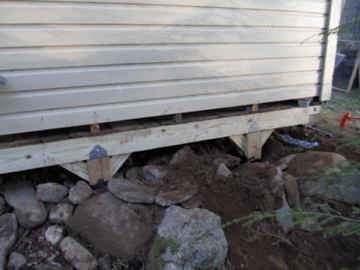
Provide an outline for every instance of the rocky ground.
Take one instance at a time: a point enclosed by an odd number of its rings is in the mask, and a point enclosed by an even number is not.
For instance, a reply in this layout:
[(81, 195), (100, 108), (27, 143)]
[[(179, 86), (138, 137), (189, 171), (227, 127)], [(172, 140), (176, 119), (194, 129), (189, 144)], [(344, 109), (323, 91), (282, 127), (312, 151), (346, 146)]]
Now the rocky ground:
[[(0, 258), (7, 269), (145, 269), (151, 265), (152, 269), (158, 269), (154, 260), (159, 254), (168, 260), (179, 260), (173, 256), (174, 249), (195, 258), (188, 258), (185, 263), (197, 263), (190, 260), (218, 263), (224, 254), (225, 269), (337, 269), (344, 267), (351, 269), (359, 267), (360, 238), (354, 236), (348, 237), (326, 235), (324, 230), (315, 224), (306, 228), (293, 227), (289, 221), (271, 219), (244, 227), (240, 222), (224, 227), (224, 233), (228, 246), (224, 244), (220, 223), (226, 224), (255, 211), (286, 211), (297, 206), (310, 211), (317, 211), (312, 205), (316, 203), (326, 203), (346, 216), (351, 215), (351, 206), (359, 203), (360, 198), (357, 181), (351, 194), (339, 189), (323, 193), (314, 187), (320, 182), (307, 186), (299, 186), (293, 178), (307, 176), (315, 166), (331, 165), (342, 159), (341, 155), (347, 159), (360, 161), (360, 155), (351, 149), (341, 146), (340, 137), (330, 138), (319, 132), (301, 127), (292, 127), (275, 131), (264, 146), (262, 161), (250, 162), (240, 155), (234, 145), (227, 139), (216, 140), (137, 153), (133, 154), (110, 183), (101, 182), (93, 187), (59, 167), (53, 167), (9, 174), (0, 176), (1, 184), (0, 211)], [(210, 232), (205, 236), (190, 232), (194, 240), (180, 246), (176, 241), (185, 232), (189, 233), (188, 224), (198, 226), (194, 230)], [(311, 149), (283, 142), (281, 134), (310, 142), (317, 141), (319, 145)], [(172, 221), (179, 216), (183, 218), (178, 220), (183, 230), (177, 231)], [(164, 237), (172, 237), (176, 243), (161, 243)], [(166, 254), (166, 246), (170, 246), (171, 254)], [(191, 248), (205, 251), (196, 253)], [(291, 158), (282, 159), (293, 154), (297, 154)]]

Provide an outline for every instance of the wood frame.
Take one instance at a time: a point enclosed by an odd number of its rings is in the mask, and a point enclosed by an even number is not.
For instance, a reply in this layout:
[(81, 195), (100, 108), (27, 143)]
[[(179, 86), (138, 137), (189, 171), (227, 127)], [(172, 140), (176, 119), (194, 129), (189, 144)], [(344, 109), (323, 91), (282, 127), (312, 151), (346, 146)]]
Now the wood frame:
[[(101, 145), (111, 157), (110, 161), (111, 175), (114, 175), (132, 152), (140, 151), (213, 139), (238, 135), (247, 134), (253, 130), (254, 122), (259, 129), (255, 131), (262, 131), (261, 143), (262, 145), (269, 135), (269, 131), (263, 131), (282, 127), (309, 123), (310, 119), (315, 115), (320, 113), (321, 106), (311, 106), (306, 108), (293, 108), (268, 112), (264, 112), (207, 120), (171, 125), (151, 127), (138, 130), (134, 130), (96, 136), (70, 139), (65, 141), (52, 142), (2, 149), (0, 149), (0, 173), (6, 173), (37, 168), (55, 165), (59, 165), (75, 173), (84, 179), (90, 181), (89, 175), (86, 171), (86, 165), (82, 160), (89, 160), (89, 154), (95, 145)], [(252, 148), (250, 140), (244, 143), (246, 147)]]

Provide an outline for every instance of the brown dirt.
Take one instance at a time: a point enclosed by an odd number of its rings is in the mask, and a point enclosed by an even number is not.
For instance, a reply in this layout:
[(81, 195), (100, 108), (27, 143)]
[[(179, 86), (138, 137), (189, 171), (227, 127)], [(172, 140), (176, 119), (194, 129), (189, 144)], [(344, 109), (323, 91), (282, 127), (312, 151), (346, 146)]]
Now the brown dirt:
[[(217, 164), (213, 162), (219, 157), (230, 158), (226, 155), (239, 156), (233, 144), (226, 139), (222, 139), (191, 144), (192, 151), (185, 160), (175, 165), (167, 165), (173, 154), (181, 147), (174, 147), (133, 154), (131, 158), (121, 170), (119, 174), (123, 175), (132, 168), (140, 167), (149, 164), (166, 166), (170, 172), (166, 176), (159, 184), (162, 191), (187, 188), (191, 186), (198, 186), (198, 193), (194, 199), (199, 203), (200, 207), (208, 209), (221, 217), (223, 224), (249, 214), (256, 210), (273, 211), (281, 206), (281, 194), (273, 193), (273, 186), (269, 181), (276, 173), (274, 163), (281, 158), (291, 154), (304, 152), (309, 150), (299, 146), (287, 144), (281, 140), (280, 134), (284, 133), (298, 139), (315, 140), (321, 144), (310, 151), (323, 151), (339, 153), (349, 159), (360, 161), (360, 155), (343, 146), (338, 138), (330, 138), (320, 133), (300, 127), (290, 127), (275, 131), (263, 148), (263, 158), (261, 163), (248, 163), (242, 156), (242, 164), (231, 168), (233, 172), (232, 177), (227, 177), (216, 175)], [(324, 232), (307, 232), (296, 228), (286, 235), (273, 219), (245, 227), (238, 223), (228, 226), (224, 229), (229, 245), (229, 250), (226, 263), (226, 269), (292, 269), (339, 269), (343, 267), (347, 267), (352, 269), (360, 266), (357, 258), (360, 253), (360, 237), (325, 236)], [(55, 181), (60, 181), (60, 174), (64, 172), (59, 166), (0, 176), (4, 183), (20, 177), (32, 180), (35, 185), (48, 180)], [(39, 242), (39, 238), (49, 224), (45, 225), (29, 233), (15, 250), (25, 255), (30, 254), (32, 250), (53, 249), (43, 241)], [(116, 269), (141, 269), (142, 262), (146, 260), (146, 254), (142, 254), (128, 262), (120, 262)], [(351, 206), (328, 200), (329, 205), (340, 211), (346, 216), (351, 210)], [(91, 249), (78, 235), (68, 232), (72, 236)], [(66, 265), (61, 256), (57, 255), (53, 261)], [(319, 198), (312, 198), (314, 203), (323, 201)], [(67, 174), (68, 177), (77, 177)]]

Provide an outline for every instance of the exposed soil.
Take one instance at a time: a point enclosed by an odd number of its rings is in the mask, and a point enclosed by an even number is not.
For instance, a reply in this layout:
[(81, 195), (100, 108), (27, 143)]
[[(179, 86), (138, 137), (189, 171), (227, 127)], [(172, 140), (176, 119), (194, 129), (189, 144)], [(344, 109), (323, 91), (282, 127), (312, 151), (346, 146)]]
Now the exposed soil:
[[(261, 162), (248, 163), (245, 158), (240, 156), (233, 144), (228, 139), (222, 139), (191, 144), (192, 153), (183, 161), (176, 165), (167, 165), (174, 153), (183, 146), (160, 149), (133, 154), (117, 175), (125, 175), (131, 168), (140, 167), (148, 164), (168, 166), (169, 172), (160, 184), (162, 190), (181, 189), (198, 186), (198, 193), (192, 202), (198, 203), (200, 207), (208, 209), (221, 217), (223, 224), (249, 214), (256, 210), (273, 211), (281, 206), (281, 197), (274, 192), (268, 181), (276, 172), (274, 163), (287, 155), (309, 151), (301, 146), (288, 144), (282, 141), (280, 134), (287, 134), (295, 138), (309, 141), (316, 140), (320, 145), (310, 150), (317, 151), (336, 152), (352, 160), (360, 161), (360, 155), (343, 146), (340, 140), (341, 135), (330, 138), (323, 134), (303, 127), (290, 127), (275, 131), (263, 148), (263, 157)], [(352, 269), (360, 266), (357, 258), (360, 254), (360, 237), (326, 236), (323, 231), (317, 232), (307, 232), (297, 228), (286, 235), (273, 219), (245, 227), (238, 223), (227, 226), (224, 230), (229, 246), (225, 269), (338, 269), (345, 267)], [(0, 176), (3, 185), (15, 178), (25, 178), (31, 180), (35, 185), (47, 181), (61, 182), (63, 176), (76, 180), (76, 176), (72, 176), (58, 167), (52, 167)], [(42, 249), (53, 249), (56, 254), (56, 248), (41, 240), (45, 229), (51, 224), (48, 222), (40, 228), (27, 232), (13, 249), (23, 254), (28, 255)], [(215, 160), (228, 155), (241, 157), (241, 165), (233, 164), (228, 165), (233, 173), (231, 177), (220, 176), (216, 174), (217, 166)], [(117, 260), (113, 265), (113, 269), (142, 269), (146, 259), (146, 252), (129, 261)], [(325, 201), (346, 216), (350, 214), (351, 206), (333, 201)], [(99, 257), (104, 254), (97, 254), (80, 236), (68, 230), (69, 235), (73, 236)], [(53, 259), (67, 269), (72, 269), (62, 258), (59, 252)], [(313, 202), (325, 202), (320, 198), (312, 198)], [(26, 231), (20, 228), (20, 236)], [(159, 210), (158, 221), (163, 211)], [(29, 267), (25, 269), (38, 269), (35, 267)], [(117, 258), (112, 258), (114, 263)], [(103, 188), (97, 188), (101, 192)]]

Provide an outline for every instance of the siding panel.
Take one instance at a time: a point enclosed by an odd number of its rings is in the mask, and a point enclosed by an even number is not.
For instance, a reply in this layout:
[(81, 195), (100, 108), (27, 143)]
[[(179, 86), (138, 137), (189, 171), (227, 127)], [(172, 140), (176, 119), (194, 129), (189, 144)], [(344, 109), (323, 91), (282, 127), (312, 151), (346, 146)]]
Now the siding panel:
[(320, 85), (323, 68), (324, 44), (317, 34), (326, 27), (330, 2), (325, 0), (256, 0), (183, 0), (176, 3), (166, 0), (80, 0), (48, 1), (0, 1), (0, 74), (9, 80), (6, 86), (0, 85), (0, 135), (129, 119), (227, 107), (248, 105), (320, 95)]

